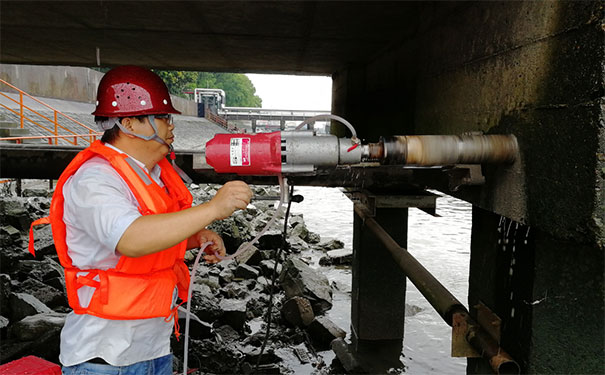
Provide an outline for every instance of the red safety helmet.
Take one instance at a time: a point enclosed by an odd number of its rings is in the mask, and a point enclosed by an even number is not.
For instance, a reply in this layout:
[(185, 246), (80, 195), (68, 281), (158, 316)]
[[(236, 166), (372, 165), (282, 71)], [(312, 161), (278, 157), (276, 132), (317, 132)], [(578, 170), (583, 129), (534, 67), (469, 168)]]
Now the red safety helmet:
[(136, 66), (120, 66), (111, 70), (104, 75), (99, 84), (97, 95), (96, 109), (92, 114), (96, 116), (109, 117), (123, 117), (158, 114), (181, 114), (173, 107), (167, 87), (159, 76), (147, 69)]

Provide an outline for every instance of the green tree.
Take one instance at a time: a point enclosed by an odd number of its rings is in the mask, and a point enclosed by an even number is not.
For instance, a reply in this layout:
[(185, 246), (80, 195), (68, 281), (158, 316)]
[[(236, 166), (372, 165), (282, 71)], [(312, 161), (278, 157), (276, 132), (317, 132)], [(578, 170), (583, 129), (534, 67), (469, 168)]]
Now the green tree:
[(182, 92), (189, 89), (188, 84), (194, 82), (196, 82), (198, 73), (190, 71), (176, 71), (156, 70), (152, 70), (160, 76), (168, 88), (169, 92), (174, 95), (182, 97), (186, 97), (187, 96)]
[(176, 71), (154, 70), (165, 82), (171, 94), (183, 97), (186, 97), (183, 91), (191, 91), (195, 88), (218, 88), (224, 90), (226, 95), (226, 106), (251, 107), (260, 107), (262, 104), (262, 99), (256, 94), (256, 90), (250, 79), (243, 74), (229, 73), (195, 72), (187, 71)]

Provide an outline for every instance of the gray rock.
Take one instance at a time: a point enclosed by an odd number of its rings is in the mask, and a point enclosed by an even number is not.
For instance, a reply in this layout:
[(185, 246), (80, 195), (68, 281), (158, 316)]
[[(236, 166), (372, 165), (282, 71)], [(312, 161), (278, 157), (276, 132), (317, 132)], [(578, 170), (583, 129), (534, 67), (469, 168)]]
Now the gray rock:
[(270, 288), (271, 280), (263, 276), (262, 276), (257, 279), (257, 283), (254, 290), (264, 293), (268, 293), (270, 292)]
[(223, 313), (221, 320), (232, 327), (238, 331), (242, 331), (246, 322), (247, 314), (246, 301), (239, 300), (233, 299), (225, 299), (220, 302), (219, 306)]
[(281, 232), (277, 231), (268, 231), (259, 238), (258, 243), (259, 248), (266, 250), (276, 250), (282, 247), (282, 236)]
[(307, 237), (306, 242), (310, 244), (316, 244), (320, 243), (321, 239), (320, 235), (316, 233), (310, 231)]
[(318, 315), (328, 310), (332, 307), (332, 291), (327, 278), (322, 274), (314, 270), (305, 263), (299, 258), (291, 256), (285, 262), (283, 271), (280, 276), (281, 285), (285, 292), (288, 298), (298, 296), (307, 298), (311, 303), (315, 314)]
[(241, 253), (235, 257), (238, 263), (242, 264), (246, 264), (250, 266), (257, 266), (262, 259), (262, 256), (257, 247), (251, 246), (245, 251)]
[(307, 329), (313, 341), (315, 347), (320, 350), (324, 350), (330, 347), (330, 343), (337, 338), (343, 338), (346, 336), (346, 332), (337, 326), (328, 318), (324, 316), (316, 316)]
[(325, 251), (333, 250), (337, 249), (341, 249), (344, 247), (344, 243), (342, 241), (336, 240), (327, 240), (329, 241), (324, 241), (318, 244), (317, 247), (318, 248)]
[(62, 293), (66, 295), (66, 290), (65, 281), (64, 277), (55, 277), (44, 281), (44, 283), (62, 292)]
[(351, 250), (343, 249), (335, 250), (328, 251), (324, 257), (320, 258), (319, 264), (323, 266), (332, 265), (350, 265), (352, 262), (353, 254)]
[(352, 353), (347, 344), (343, 338), (335, 338), (331, 343), (331, 348), (347, 373), (351, 373), (355, 374), (360, 373), (364, 373), (363, 369), (358, 362)]
[(9, 301), (10, 297), (12, 291), (11, 278), (8, 274), (0, 274), (0, 312), (5, 315), (10, 316), (10, 305)]
[(52, 226), (48, 225), (37, 226), (34, 233), (34, 246), (36, 254), (36, 259), (42, 259), (41, 256), (52, 255), (56, 255), (56, 252), (52, 235)]
[(408, 317), (413, 316), (424, 310), (421, 307), (414, 305), (405, 304), (405, 316)]
[(52, 313), (52, 310), (35, 297), (31, 295), (23, 293), (11, 293), (9, 301), (11, 306), (11, 321), (19, 321), (24, 318), (28, 316), (33, 315), (44, 313)]
[(289, 232), (289, 235), (294, 236), (300, 237), (303, 241), (304, 240), (308, 239), (309, 233), (308, 229), (307, 228), (304, 224), (300, 224), (296, 226)]
[[(189, 321), (189, 337), (197, 340), (207, 339), (212, 337), (212, 325), (203, 321), (198, 317), (195, 314), (191, 313)], [(181, 328), (183, 334), (185, 333), (187, 312), (184, 308), (183, 311), (179, 313), (179, 324)]]
[(29, 341), (34, 340), (42, 336), (47, 332), (54, 329), (61, 329), (65, 322), (66, 314), (57, 313), (51, 312), (53, 313), (45, 313), (28, 316), (19, 321), (11, 326), (10, 331), (10, 335), (20, 341)]
[(255, 279), (259, 276), (260, 272), (256, 269), (246, 264), (241, 264), (236, 268), (235, 272), (235, 276), (236, 278), (247, 279)]
[(21, 236), (21, 232), (15, 228), (11, 225), (5, 225), (7, 226), (2, 226), (0, 229), (0, 235), (10, 237), (8, 238), (14, 239), (12, 240), (19, 239)]
[(208, 276), (207, 278), (203, 278), (198, 282), (209, 286), (212, 290), (216, 290), (220, 288), (220, 281), (218, 276)]
[[(277, 356), (272, 348), (266, 348), (261, 356), (260, 348), (251, 345), (247, 345), (240, 349), (241, 353), (245, 355), (246, 361), (256, 364), (260, 356), (260, 364), (265, 364), (276, 363), (282, 360)], [(265, 373), (264, 371), (260, 373)]]
[(315, 317), (312, 307), (309, 301), (305, 298), (296, 296), (289, 299), (284, 303), (281, 309), (282, 315), (286, 321), (295, 326), (301, 327), (309, 325), (313, 321)]
[(215, 329), (215, 333), (219, 341), (228, 344), (234, 343), (238, 341), (240, 337), (240, 335), (234, 328), (229, 325), (224, 325)]
[(197, 315), (202, 320), (208, 322), (212, 322), (217, 319), (222, 315), (218, 300), (212, 293), (207, 285), (200, 285), (194, 284), (192, 295), (191, 308), (193, 313)]
[(47, 257), (42, 261), (43, 267), (46, 271), (43, 275), (43, 280), (45, 281), (57, 277), (64, 277), (64, 269), (59, 263), (48, 257)]
[(0, 316), (0, 330), (4, 330), (9, 324), (9, 319), (3, 316)]
[(225, 269), (220, 273), (219, 278), (219, 280), (221, 284), (221, 285), (225, 285), (231, 282), (234, 278), (234, 272), (229, 269)]
[(299, 237), (295, 235), (290, 235), (287, 240), (290, 249), (296, 252), (300, 252), (309, 249), (309, 244), (305, 241)]
[(48, 197), (53, 194), (47, 190), (49, 189), (37, 188), (26, 188), (28, 189), (23, 189), (22, 194), (23, 197)]
[[(273, 260), (263, 260), (260, 264), (262, 274), (267, 278), (271, 278), (275, 267), (275, 263), (277, 263)], [(277, 268), (276, 270), (277, 276), (281, 274), (283, 268), (281, 264), (277, 264)]]
[(21, 282), (19, 292), (29, 294), (37, 298), (48, 307), (53, 308), (60, 306), (68, 307), (68, 305), (66, 296), (63, 291), (58, 290), (35, 279), (29, 278), (22, 283)]
[(0, 197), (0, 212), (2, 212), (1, 224), (2, 226), (9, 225), (13, 226), (18, 230), (24, 232), (28, 230), (31, 223), (34, 219), (30, 215), (25, 206), (27, 202), (25, 198), (7, 197)]
[(248, 295), (248, 287), (239, 283), (235, 282), (231, 282), (223, 287), (222, 290), (222, 294), (223, 294), (229, 298), (243, 299), (244, 298)]
[(289, 223), (291, 228), (294, 228), (299, 225), (305, 225), (303, 214), (291, 214), (289, 219)]
[[(197, 282), (193, 284), (192, 288), (193, 294), (194, 292), (197, 298), (202, 298), (213, 299), (214, 295), (210, 286), (204, 283)], [(196, 279), (197, 281), (197, 277), (196, 275)]]
[(2, 340), (0, 344), (0, 353), (2, 353), (2, 362), (9, 362), (23, 357), (35, 353), (36, 356), (52, 361), (56, 362), (59, 355), (60, 337), (61, 330), (57, 327), (48, 330), (47, 332), (31, 341), (27, 341), (21, 342), (14, 339), (10, 339)]

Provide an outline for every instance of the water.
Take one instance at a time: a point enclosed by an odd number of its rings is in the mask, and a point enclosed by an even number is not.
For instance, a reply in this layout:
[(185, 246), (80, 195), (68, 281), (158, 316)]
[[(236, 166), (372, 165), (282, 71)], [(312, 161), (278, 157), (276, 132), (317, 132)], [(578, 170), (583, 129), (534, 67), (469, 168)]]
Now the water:
[[(437, 198), (437, 213), (442, 217), (434, 217), (414, 208), (409, 209), (408, 238), (408, 250), (453, 294), (465, 305), (467, 301), (468, 279), (470, 255), (471, 205), (467, 203), (448, 196)], [(417, 308), (418, 313), (406, 317), (402, 359), (406, 373), (415, 374), (437, 373), (444, 374), (465, 374), (466, 358), (450, 358), (451, 329), (434, 310), (412, 283), (407, 282), (406, 304)], [(321, 235), (322, 239), (338, 239), (344, 242), (346, 249), (352, 249), (353, 223), (353, 204), (339, 189), (315, 187), (297, 187), (296, 192), (303, 195), (305, 199), (302, 203), (292, 205), (292, 213), (302, 213), (309, 229)], [(321, 271), (327, 276), (334, 288), (334, 305), (329, 314), (330, 319), (350, 335), (351, 269), (346, 267), (321, 267)], [(314, 252), (310, 256), (312, 266), (320, 268), (317, 262), (322, 253)], [(329, 365), (333, 355), (327, 352), (321, 353)]]

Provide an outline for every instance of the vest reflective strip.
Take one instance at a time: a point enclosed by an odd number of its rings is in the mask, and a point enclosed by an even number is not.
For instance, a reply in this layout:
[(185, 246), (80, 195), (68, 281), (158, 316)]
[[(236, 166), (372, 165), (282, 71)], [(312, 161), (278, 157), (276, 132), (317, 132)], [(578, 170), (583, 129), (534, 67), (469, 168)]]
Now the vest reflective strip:
[(126, 161), (129, 165), (138, 175), (141, 179), (146, 185), (150, 185), (152, 182), (151, 180), (145, 172), (132, 158), (128, 157), (124, 159), (126, 160)]

